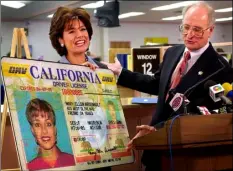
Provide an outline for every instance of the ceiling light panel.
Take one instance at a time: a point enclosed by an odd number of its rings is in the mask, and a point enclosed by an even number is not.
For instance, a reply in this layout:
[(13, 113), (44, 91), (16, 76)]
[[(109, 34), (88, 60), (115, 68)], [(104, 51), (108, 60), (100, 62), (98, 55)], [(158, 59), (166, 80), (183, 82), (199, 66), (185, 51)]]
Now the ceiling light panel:
[(51, 14), (46, 17), (51, 18), (53, 17), (53, 14)]
[(229, 18), (219, 18), (215, 20), (216, 22), (223, 21), (228, 21), (232, 20), (232, 17), (227, 17)]
[(163, 18), (161, 19), (164, 20), (170, 21), (173, 20), (179, 20), (183, 18), (183, 16), (181, 15), (179, 16), (175, 16)]
[(1, 1), (1, 5), (9, 7), (18, 9), (24, 6), (25, 6), (25, 4), (19, 1)]
[[(93, 9), (101, 7), (104, 5), (104, 1), (98, 1), (94, 3), (90, 3), (82, 6), (80, 7), (85, 8)], [(108, 2), (110, 1), (105, 1)]]
[(228, 8), (218, 9), (214, 11), (216, 12), (231, 12), (232, 11), (232, 7)]
[(168, 10), (182, 7), (187, 6), (194, 3), (197, 3), (199, 1), (185, 1), (181, 2), (168, 5), (161, 6), (159, 7), (155, 7), (150, 10), (159, 10), (157, 11), (164, 10)]
[(146, 13), (140, 12), (130, 12), (128, 13), (121, 14), (117, 17), (120, 19), (127, 18), (135, 16), (143, 15)]

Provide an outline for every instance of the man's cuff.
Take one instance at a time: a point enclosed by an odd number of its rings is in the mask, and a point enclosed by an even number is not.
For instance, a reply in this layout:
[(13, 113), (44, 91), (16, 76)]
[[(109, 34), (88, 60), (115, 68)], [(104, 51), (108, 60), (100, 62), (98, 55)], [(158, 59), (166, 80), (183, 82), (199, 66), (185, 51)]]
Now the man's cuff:
[(118, 80), (123, 69), (123, 67), (122, 67), (118, 75), (116, 75), (116, 82), (118, 82)]
[(165, 123), (163, 122), (161, 122), (155, 125), (154, 126), (156, 130), (158, 130), (164, 127)]

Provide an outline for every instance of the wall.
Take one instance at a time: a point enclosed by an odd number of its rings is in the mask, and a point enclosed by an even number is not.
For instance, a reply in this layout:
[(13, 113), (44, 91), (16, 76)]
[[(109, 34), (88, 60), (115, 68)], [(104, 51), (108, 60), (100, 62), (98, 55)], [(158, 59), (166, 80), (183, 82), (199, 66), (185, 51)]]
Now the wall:
[(225, 41), (228, 42), (232, 42), (232, 22), (231, 24), (223, 25), (221, 25), (222, 29), (222, 35)]
[(1, 22), (1, 39), (2, 37), (1, 46), (1, 56), (3, 56), (7, 54), (9, 51), (10, 53), (12, 38), (13, 28), (18, 27), (26, 27), (26, 24), (23, 22)]
[[(110, 40), (131, 40), (132, 42), (132, 47), (137, 47), (143, 44), (144, 38), (145, 37), (168, 37), (169, 39), (169, 43), (173, 44), (178, 43), (182, 43), (182, 42), (178, 27), (179, 27), (179, 24), (169, 24), (149, 23), (142, 23), (144, 24), (136, 23), (121, 23), (122, 26), (118, 28), (112, 28), (110, 32), (109, 31), (109, 36)], [(211, 40), (213, 42), (220, 42), (225, 41), (225, 40), (220, 33), (221, 33), (225, 27), (222, 25), (217, 24), (217, 25), (215, 29), (214, 34)], [(225, 34), (227, 35), (232, 33), (232, 30), (230, 28), (232, 29), (232, 24), (227, 26), (224, 33)], [(227, 37), (229, 36), (225, 36), (225, 38)], [(231, 40), (232, 42), (232, 37)]]
[[(103, 61), (108, 61), (108, 50), (110, 41), (131, 41), (131, 47), (140, 47), (144, 42), (144, 37), (160, 37), (167, 36), (169, 39), (169, 43), (174, 44), (182, 42), (178, 28), (178, 24), (172, 24), (150, 23), (131, 23), (121, 22), (121, 27), (111, 28), (102, 28), (97, 26), (97, 23), (92, 23), (94, 33), (91, 41), (90, 50), (93, 53), (98, 56), (101, 56)], [(57, 61), (61, 58), (59, 56), (52, 46), (50, 42), (49, 35), (49, 31), (50, 21), (32, 21), (28, 23), (22, 22), (1, 22), (1, 34), (2, 38), (1, 47), (1, 56), (6, 55), (10, 50), (11, 45), (13, 28), (18, 27), (29, 27), (29, 33), (28, 37), (29, 45), (32, 45), (32, 57), (35, 59), (42, 55), (44, 56), (44, 60), (51, 61)], [(213, 35), (211, 39), (212, 42), (232, 42), (232, 23), (228, 24), (217, 24)], [(225, 51), (232, 51), (232, 47), (230, 50), (228, 49)], [(0, 84), (2, 81), (0, 78)]]
[[(94, 32), (91, 42), (90, 48), (91, 52), (99, 56), (102, 56), (105, 61), (108, 61), (108, 50), (110, 41), (131, 41), (131, 47), (140, 47), (144, 42), (144, 37), (168, 37), (171, 44), (182, 43), (182, 42), (178, 28), (178, 24), (172, 24), (150, 23), (128, 23), (122, 22), (121, 27), (111, 28), (102, 28), (97, 26), (97, 22), (92, 24)], [(53, 48), (50, 42), (49, 35), (49, 30), (50, 22), (46, 21), (31, 21), (28, 26), (29, 30), (29, 34), (28, 39), (30, 45), (32, 45), (33, 50), (32, 54), (33, 58), (38, 58), (38, 56), (44, 55), (44, 59), (50, 61), (56, 61), (60, 59), (59, 55), (56, 52)], [(6, 55), (10, 50), (10, 46), (12, 37), (13, 27), (25, 27), (28, 25), (23, 22), (3, 22), (1, 28), (1, 34), (3, 38), (1, 46), (1, 56)], [(232, 24), (224, 25), (226, 24), (217, 24), (212, 38), (211, 39), (212, 42), (219, 42), (232, 41)]]
[[(122, 23), (120, 28), (110, 28), (109, 31), (109, 41), (115, 41), (119, 40), (124, 41), (131, 41), (131, 47), (140, 47), (140, 45), (143, 45), (144, 41), (144, 37), (168, 37), (170, 45), (171, 44), (176, 44), (183, 43), (178, 28), (179, 24), (170, 24), (148, 23), (142, 23), (144, 24), (136, 23)], [(215, 28), (214, 33), (211, 39), (211, 42), (215, 43), (216, 42), (221, 42), (232, 41), (232, 25), (230, 24), (226, 26), (221, 24), (217, 24)]]
[[(20, 22), (2, 22), (1, 29), (2, 40), (1, 47), (1, 56), (3, 56), (7, 54), (10, 50), (10, 49), (12, 38), (13, 29), (17, 27), (28, 27), (29, 32), (28, 37), (29, 46), (30, 45), (32, 45), (32, 57), (36, 60), (39, 56), (43, 55), (45, 60), (52, 61), (57, 61), (61, 58), (60, 57), (52, 46), (49, 37), (49, 32), (50, 22), (46, 21), (32, 21), (28, 23)], [(93, 26), (93, 34), (91, 42), (90, 49), (95, 54), (100, 55), (100, 50), (99, 46), (101, 43), (100, 33), (102, 28), (97, 27), (94, 23)]]
[(52, 45), (49, 38), (49, 22), (30, 22), (29, 27), (29, 33), (28, 40), (30, 45), (31, 43), (33, 50), (32, 54), (33, 58), (37, 58), (42, 55), (44, 56), (44, 60), (45, 59), (48, 61), (57, 61), (59, 60), (59, 56), (55, 50), (52, 46)]

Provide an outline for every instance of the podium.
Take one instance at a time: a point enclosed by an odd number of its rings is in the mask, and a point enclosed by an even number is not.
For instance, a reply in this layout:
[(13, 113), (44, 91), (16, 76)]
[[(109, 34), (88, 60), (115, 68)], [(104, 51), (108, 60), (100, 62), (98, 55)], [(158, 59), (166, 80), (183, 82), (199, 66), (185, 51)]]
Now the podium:
[[(164, 127), (154, 132), (144, 136), (138, 138), (134, 140), (133, 144), (137, 150), (155, 150), (154, 154), (158, 153), (161, 154), (162, 166), (162, 171), (169, 171), (171, 162), (170, 161), (170, 157), (169, 148), (171, 144), (173, 162), (172, 165), (174, 171), (203, 171), (232, 170), (233, 168), (232, 163), (233, 159), (232, 148), (232, 123), (233, 119), (232, 114), (217, 114), (215, 115), (193, 115), (181, 116), (177, 118), (172, 122), (172, 120), (168, 120), (165, 124)], [(153, 156), (150, 156), (150, 160), (153, 160)]]

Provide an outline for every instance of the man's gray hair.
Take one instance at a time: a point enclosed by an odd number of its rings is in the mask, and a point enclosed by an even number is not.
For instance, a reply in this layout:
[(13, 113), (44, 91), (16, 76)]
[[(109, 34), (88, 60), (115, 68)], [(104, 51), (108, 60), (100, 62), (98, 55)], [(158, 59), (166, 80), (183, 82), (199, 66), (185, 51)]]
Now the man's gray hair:
[(200, 2), (194, 3), (190, 5), (189, 5), (184, 8), (183, 9), (182, 13), (183, 17), (183, 19), (185, 15), (188, 10), (192, 7), (197, 7), (197, 6), (206, 8), (208, 12), (209, 27), (210, 26), (214, 24), (215, 24), (215, 12), (213, 8), (207, 3), (203, 1)]

